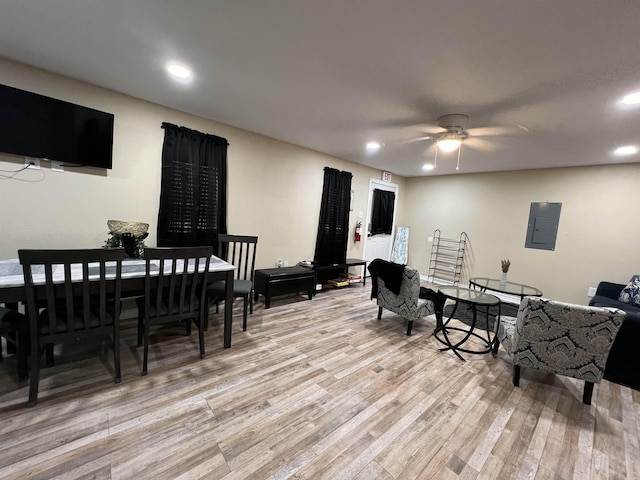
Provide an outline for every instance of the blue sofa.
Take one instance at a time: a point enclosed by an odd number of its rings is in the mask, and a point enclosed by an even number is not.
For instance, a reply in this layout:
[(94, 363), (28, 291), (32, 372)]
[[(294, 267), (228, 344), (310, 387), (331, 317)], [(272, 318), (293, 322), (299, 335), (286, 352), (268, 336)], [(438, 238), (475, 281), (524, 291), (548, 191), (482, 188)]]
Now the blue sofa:
[(640, 307), (619, 300), (620, 294), (626, 285), (603, 281), (599, 283), (594, 297), (590, 301), (588, 305), (604, 307), (613, 307), (618, 308), (626, 312), (626, 316), (611, 349), (605, 369), (604, 378), (615, 383), (627, 386), (636, 390), (640, 390), (640, 350), (638, 346), (640, 339)]

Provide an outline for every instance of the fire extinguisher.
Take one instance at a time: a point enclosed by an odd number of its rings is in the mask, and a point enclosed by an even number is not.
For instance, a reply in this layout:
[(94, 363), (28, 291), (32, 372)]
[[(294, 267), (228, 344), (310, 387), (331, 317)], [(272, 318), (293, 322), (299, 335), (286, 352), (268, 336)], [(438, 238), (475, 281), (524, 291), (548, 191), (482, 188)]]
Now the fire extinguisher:
[(357, 242), (361, 241), (362, 225), (362, 223), (357, 221), (355, 229), (355, 234), (354, 241)]

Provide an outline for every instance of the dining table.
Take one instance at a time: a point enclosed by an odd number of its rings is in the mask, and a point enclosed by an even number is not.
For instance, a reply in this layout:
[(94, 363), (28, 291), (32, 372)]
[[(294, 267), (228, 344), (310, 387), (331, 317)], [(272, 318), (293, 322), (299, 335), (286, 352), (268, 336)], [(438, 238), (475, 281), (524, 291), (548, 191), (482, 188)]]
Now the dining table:
[[(0, 260), (0, 303), (14, 308), (19, 303), (26, 301), (26, 294), (24, 286), (24, 279), (22, 266), (17, 258)], [(225, 280), (223, 347), (231, 348), (232, 329), (234, 266), (215, 256), (211, 256), (208, 278), (209, 282)], [(144, 295), (144, 288), (146, 263), (144, 259), (129, 258), (122, 261), (122, 298), (130, 298)], [(40, 274), (36, 268), (32, 270), (34, 283), (44, 283), (44, 271)], [(54, 272), (54, 282), (56, 277), (64, 279), (64, 272), (62, 268)], [(95, 281), (99, 280), (99, 273), (95, 271)], [(79, 271), (71, 269), (72, 279), (75, 271), (79, 275)], [(167, 264), (165, 268), (171, 269), (171, 265)], [(89, 279), (93, 280), (91, 270)], [(153, 276), (153, 267), (150, 272)]]

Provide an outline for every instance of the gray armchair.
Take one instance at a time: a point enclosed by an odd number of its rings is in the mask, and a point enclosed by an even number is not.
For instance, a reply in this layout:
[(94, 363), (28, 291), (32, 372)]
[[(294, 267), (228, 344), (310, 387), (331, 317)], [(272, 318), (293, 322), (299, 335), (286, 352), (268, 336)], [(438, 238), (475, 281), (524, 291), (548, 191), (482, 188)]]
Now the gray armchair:
[(590, 404), (594, 385), (602, 380), (609, 352), (625, 316), (623, 311), (612, 308), (604, 308), (570, 304), (534, 297), (525, 297), (521, 302), (516, 318), (503, 316), (499, 319), (494, 350), (496, 354), (501, 342), (514, 366), (513, 375), (513, 384), (519, 387), (520, 367), (528, 367), (551, 372), (585, 381), (583, 400), (584, 404)]
[[(372, 297), (377, 299), (378, 311), (378, 320), (381, 320), (383, 308), (393, 312), (408, 320), (407, 335), (411, 335), (413, 322), (431, 314), (439, 314), (438, 303), (438, 298), (436, 293), (423, 288), (421, 293), (419, 270), (379, 260), (373, 260), (379, 265), (383, 265), (382, 272), (376, 276), (375, 264), (371, 262), (374, 269), (369, 269), (372, 275)], [(384, 265), (391, 265), (400, 282), (385, 275), (389, 273), (384, 267)]]

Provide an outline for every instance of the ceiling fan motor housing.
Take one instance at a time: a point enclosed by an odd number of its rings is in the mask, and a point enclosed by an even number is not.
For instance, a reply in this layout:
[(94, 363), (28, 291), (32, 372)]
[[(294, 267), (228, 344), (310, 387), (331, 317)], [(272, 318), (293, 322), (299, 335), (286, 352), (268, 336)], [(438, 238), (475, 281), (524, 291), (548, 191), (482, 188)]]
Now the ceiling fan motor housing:
[(438, 125), (443, 128), (453, 133), (462, 134), (466, 126), (468, 120), (468, 116), (463, 114), (447, 114), (449, 115), (444, 115), (438, 118)]

